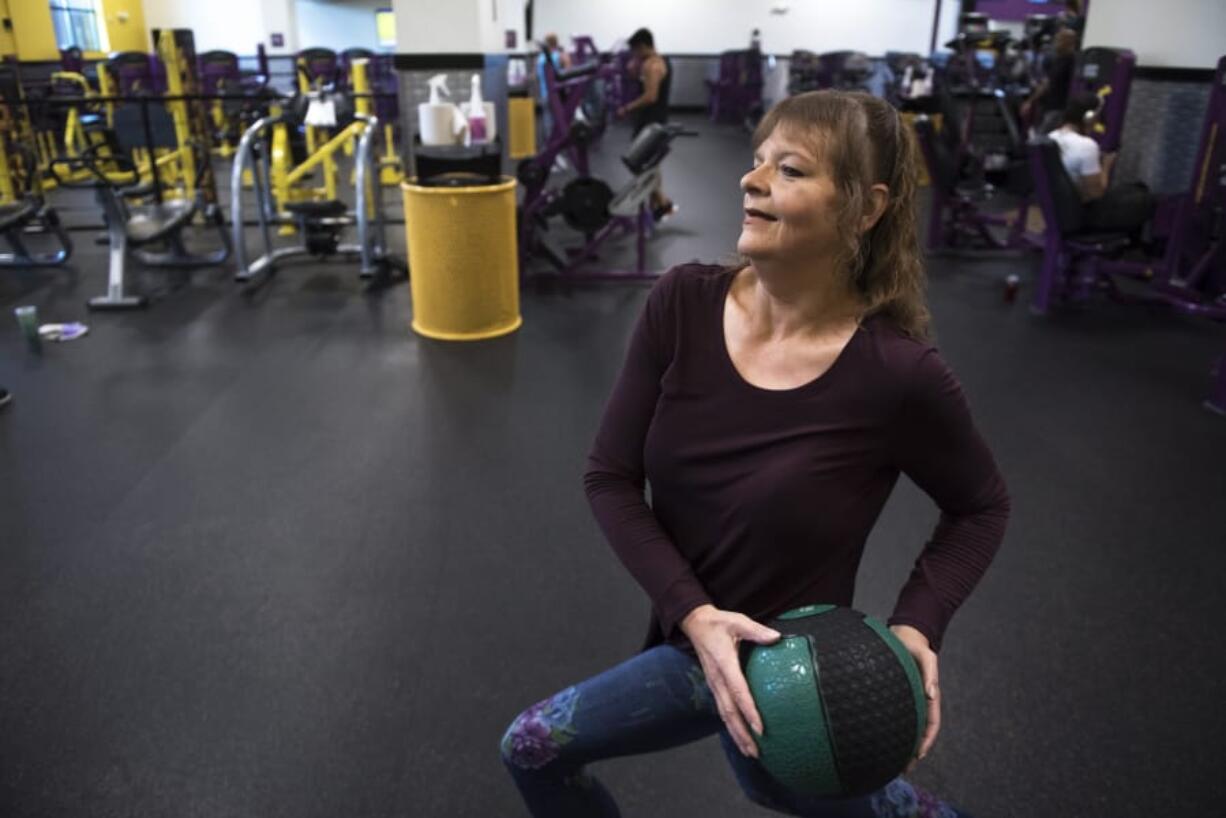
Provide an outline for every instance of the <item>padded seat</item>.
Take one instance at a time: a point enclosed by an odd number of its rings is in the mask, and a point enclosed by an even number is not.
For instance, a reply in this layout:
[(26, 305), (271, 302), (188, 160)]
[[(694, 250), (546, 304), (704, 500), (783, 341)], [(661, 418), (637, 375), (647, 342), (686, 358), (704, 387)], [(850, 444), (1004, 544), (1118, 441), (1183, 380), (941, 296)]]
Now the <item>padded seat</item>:
[(39, 212), (39, 203), (29, 200), (17, 203), (0, 205), (0, 232), (5, 232), (17, 228), (21, 228)]
[(88, 113), (80, 115), (80, 123), (83, 128), (87, 130), (104, 128), (106, 124), (103, 115), (98, 113)]
[(636, 176), (660, 164), (669, 152), (672, 135), (666, 127), (657, 123), (651, 123), (642, 129), (631, 145), (627, 153), (621, 158), (625, 167)]
[(170, 200), (162, 203), (139, 207), (133, 211), (125, 225), (125, 231), (129, 240), (135, 245), (143, 244), (159, 240), (187, 224), (196, 212), (196, 203), (191, 200)]
[(311, 201), (293, 202), (286, 204), (285, 209), (289, 212), (310, 219), (333, 218), (343, 216), (349, 211), (344, 202), (337, 200), (324, 200), (322, 201)]

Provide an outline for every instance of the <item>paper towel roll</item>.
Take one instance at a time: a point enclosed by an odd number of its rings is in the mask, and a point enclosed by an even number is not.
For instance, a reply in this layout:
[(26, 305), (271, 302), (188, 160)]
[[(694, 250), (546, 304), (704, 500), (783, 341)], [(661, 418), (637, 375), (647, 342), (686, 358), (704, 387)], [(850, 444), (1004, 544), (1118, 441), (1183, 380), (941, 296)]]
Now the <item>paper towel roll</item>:
[(455, 108), (451, 103), (441, 104), (420, 103), (418, 107), (419, 126), (422, 144), (428, 146), (452, 145), (458, 142), (457, 135), (455, 131)]

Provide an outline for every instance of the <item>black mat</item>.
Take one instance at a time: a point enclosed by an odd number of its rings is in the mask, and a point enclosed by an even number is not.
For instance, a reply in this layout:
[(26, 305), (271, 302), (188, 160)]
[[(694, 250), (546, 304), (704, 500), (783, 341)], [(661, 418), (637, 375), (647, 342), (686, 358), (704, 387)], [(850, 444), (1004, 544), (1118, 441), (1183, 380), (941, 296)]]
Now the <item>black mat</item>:
[[(352, 265), (289, 267), (256, 297), (242, 297), (225, 270), (139, 277), (156, 302), (147, 313), (86, 315), (82, 302), (104, 286), (105, 250), (81, 241), (72, 271), (0, 274), (0, 307), (37, 303), (44, 320), (87, 320), (88, 337), (27, 355), (11, 316), (0, 322), (0, 380), (16, 397), (0, 415), (0, 816), (86, 817), (522, 816), (497, 750), (501, 732), (520, 708), (630, 655), (641, 637), (646, 604), (592, 524), (580, 483), (583, 459), (645, 286), (530, 287), (524, 294), (524, 329), (508, 339), (468, 346), (422, 341), (408, 331), (408, 286), (366, 295)], [(942, 657), (944, 732), (914, 779), (980, 817), (1216, 815), (1226, 795), (1218, 750), (1224, 727), (1218, 654), (1226, 551), (1226, 421), (1202, 410), (1210, 363), (1226, 341), (1219, 327), (1107, 305), (1042, 321), (1000, 298), (1006, 274), (1030, 275), (1030, 261), (934, 261), (930, 291), (943, 351), (960, 377), (1012, 489), (1015, 510), (1008, 539), (989, 576), (953, 623)], [(747, 137), (722, 129), (680, 148), (665, 176), (683, 210), (652, 251), (664, 262), (719, 257), (732, 248), (740, 212), (736, 180), (748, 162)], [(630, 816), (765, 816), (741, 797), (714, 740), (658, 756), (617, 760), (598, 769)], [(886, 509), (861, 568), (857, 607), (886, 615), (937, 513), (930, 501), (904, 481)]]

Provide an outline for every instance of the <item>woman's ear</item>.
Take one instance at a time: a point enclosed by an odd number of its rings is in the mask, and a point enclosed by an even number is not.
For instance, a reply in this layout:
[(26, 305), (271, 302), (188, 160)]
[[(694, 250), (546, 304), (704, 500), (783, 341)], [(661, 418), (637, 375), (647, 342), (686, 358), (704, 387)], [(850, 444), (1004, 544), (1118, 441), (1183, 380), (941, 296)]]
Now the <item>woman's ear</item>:
[(879, 183), (873, 185), (868, 191), (867, 206), (861, 222), (861, 232), (867, 232), (876, 224), (884, 213), (889, 203), (889, 188), (884, 184)]

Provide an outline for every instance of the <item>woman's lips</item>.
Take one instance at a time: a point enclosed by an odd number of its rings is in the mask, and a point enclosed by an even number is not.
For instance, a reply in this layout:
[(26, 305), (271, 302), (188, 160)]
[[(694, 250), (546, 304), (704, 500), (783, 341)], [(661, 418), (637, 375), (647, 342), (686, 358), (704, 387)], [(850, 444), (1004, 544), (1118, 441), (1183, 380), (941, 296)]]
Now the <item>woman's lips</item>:
[(750, 223), (756, 221), (763, 221), (770, 222), (777, 221), (777, 217), (755, 208), (745, 208), (744, 211), (745, 214), (744, 223)]

